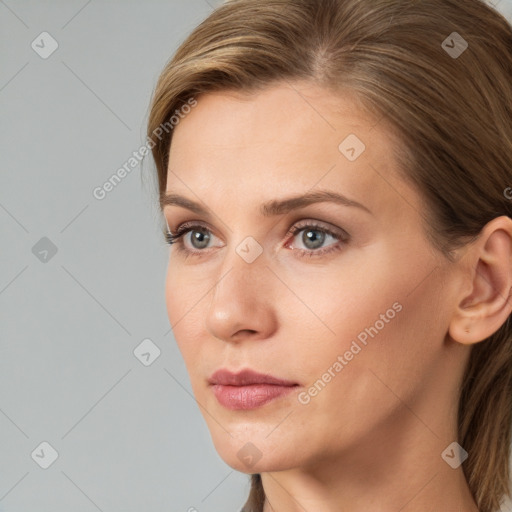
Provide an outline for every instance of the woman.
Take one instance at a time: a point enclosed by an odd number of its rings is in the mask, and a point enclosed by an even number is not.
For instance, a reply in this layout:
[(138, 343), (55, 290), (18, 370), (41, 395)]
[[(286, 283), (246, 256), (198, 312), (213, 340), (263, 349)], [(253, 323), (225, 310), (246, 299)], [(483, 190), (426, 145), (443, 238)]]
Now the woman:
[(251, 475), (251, 491), (243, 512), (428, 511), (495, 512), (508, 492), (512, 388), (511, 294), (512, 284), (512, 29), (504, 17), (480, 0), (232, 0), (221, 6), (193, 31), (161, 73), (152, 101), (147, 131), (158, 173), (161, 207), (172, 249), (165, 288), (169, 318), (190, 376), (192, 387), (220, 457), (233, 468)]

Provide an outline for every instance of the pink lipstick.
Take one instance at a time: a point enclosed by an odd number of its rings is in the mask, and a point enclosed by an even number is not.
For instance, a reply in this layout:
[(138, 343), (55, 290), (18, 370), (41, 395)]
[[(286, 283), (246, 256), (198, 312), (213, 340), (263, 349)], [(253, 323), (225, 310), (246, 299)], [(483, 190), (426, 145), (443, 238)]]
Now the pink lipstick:
[(208, 381), (212, 388), (212, 390), (220, 404), (231, 410), (248, 410), (260, 407), (278, 398), (289, 394), (298, 384), (293, 382), (277, 378), (267, 374), (263, 374), (247, 369), (236, 374), (224, 369), (215, 372)]

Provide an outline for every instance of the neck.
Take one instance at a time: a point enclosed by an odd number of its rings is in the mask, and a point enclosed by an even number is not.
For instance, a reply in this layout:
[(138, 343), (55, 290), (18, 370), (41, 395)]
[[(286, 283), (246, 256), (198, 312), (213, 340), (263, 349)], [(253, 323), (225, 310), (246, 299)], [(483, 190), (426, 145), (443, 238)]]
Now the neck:
[(407, 410), (404, 414), (406, 428), (382, 428), (378, 434), (374, 432), (355, 446), (336, 454), (323, 453), (307, 467), (275, 472), (261, 473), (266, 499), (263, 512), (337, 512), (341, 511), (360, 512), (432, 512), (442, 510), (449, 512), (479, 512), (469, 488), (461, 466), (454, 469), (440, 456), (456, 438), (455, 417), (450, 428), (440, 427), (433, 431)]

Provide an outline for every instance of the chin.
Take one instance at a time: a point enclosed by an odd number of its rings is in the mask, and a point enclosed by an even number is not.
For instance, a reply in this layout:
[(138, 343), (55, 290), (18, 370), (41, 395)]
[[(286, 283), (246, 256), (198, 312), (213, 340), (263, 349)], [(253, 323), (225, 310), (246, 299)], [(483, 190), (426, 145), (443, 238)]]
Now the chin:
[(250, 474), (270, 472), (276, 472), (288, 470), (294, 467), (300, 466), (300, 462), (293, 462), (284, 457), (279, 454), (274, 454), (270, 457), (263, 457), (259, 460), (256, 461), (257, 456), (251, 460), (250, 455), (246, 454), (244, 455), (245, 460), (240, 460), (236, 451), (228, 454), (219, 453), (224, 462), (229, 466), (235, 470), (242, 473)]
[(224, 462), (232, 468), (240, 472), (250, 474), (265, 472), (282, 471), (301, 465), (296, 448), (292, 443), (288, 446), (281, 437), (276, 436), (272, 439), (266, 438), (267, 434), (260, 431), (253, 435), (249, 432), (231, 437), (223, 431), (221, 435), (212, 437), (215, 449)]

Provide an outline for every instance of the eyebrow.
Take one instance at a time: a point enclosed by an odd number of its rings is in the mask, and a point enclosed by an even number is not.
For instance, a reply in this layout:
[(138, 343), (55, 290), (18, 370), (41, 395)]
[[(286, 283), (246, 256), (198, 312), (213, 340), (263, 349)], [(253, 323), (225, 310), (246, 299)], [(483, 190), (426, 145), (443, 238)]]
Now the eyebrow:
[[(260, 211), (263, 216), (268, 217), (282, 215), (294, 210), (305, 207), (312, 204), (323, 202), (330, 202), (349, 207), (354, 207), (362, 209), (371, 215), (374, 215), (366, 206), (339, 193), (327, 190), (320, 190), (300, 195), (278, 200), (271, 200), (261, 205)], [(200, 215), (210, 216), (208, 210), (199, 203), (178, 194), (163, 192), (160, 197), (160, 205), (162, 210), (167, 206), (179, 206)]]

